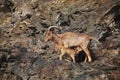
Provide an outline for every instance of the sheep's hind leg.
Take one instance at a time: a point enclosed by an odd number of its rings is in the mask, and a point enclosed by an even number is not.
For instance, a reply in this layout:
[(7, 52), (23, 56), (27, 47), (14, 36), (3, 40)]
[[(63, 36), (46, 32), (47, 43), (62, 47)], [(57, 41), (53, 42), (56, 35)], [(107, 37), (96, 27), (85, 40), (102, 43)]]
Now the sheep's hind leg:
[(84, 50), (87, 55), (88, 59), (89, 62), (93, 61), (92, 60), (89, 50), (87, 48), (85, 49)]

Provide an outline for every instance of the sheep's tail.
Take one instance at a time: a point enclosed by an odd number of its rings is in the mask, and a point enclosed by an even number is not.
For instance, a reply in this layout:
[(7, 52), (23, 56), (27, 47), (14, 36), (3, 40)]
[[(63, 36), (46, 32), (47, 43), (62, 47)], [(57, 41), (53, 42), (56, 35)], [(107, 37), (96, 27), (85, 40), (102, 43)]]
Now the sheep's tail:
[(99, 43), (99, 40), (98, 39), (94, 37), (90, 37), (90, 39), (94, 40)]

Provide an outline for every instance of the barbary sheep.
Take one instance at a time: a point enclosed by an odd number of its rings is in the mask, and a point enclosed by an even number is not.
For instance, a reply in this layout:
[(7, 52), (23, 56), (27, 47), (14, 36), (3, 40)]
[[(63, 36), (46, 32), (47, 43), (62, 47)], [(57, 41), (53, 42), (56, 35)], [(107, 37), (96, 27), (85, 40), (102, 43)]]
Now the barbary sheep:
[(59, 27), (55, 26), (51, 26), (48, 28), (48, 32), (47, 30), (45, 37), (45, 41), (49, 41), (49, 40), (53, 41), (55, 46), (55, 50), (58, 50), (56, 51), (60, 50), (61, 52), (60, 56), (59, 57), (60, 60), (62, 60), (62, 56), (66, 53), (70, 55), (72, 58), (74, 63), (75, 61), (75, 55), (79, 52), (83, 50), (86, 54), (87, 58), (85, 58), (85, 63), (88, 57), (88, 61), (91, 62), (92, 60), (90, 53), (89, 49), (88, 51), (88, 46), (90, 42), (91, 39), (93, 39), (97, 41), (98, 41), (98, 40), (92, 37), (91, 37), (88, 35), (84, 33), (78, 34), (74, 32), (66, 32), (62, 34), (58, 34), (55, 32), (55, 28), (60, 29)]

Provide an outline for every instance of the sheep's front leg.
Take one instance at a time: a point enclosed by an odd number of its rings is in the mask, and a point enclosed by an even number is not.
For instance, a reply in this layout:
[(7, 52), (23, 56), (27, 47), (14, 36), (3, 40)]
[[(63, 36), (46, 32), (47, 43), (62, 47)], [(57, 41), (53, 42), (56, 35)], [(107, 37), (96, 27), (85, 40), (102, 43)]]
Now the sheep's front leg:
[(62, 60), (62, 58), (65, 53), (65, 51), (63, 47), (61, 50), (61, 54), (59, 56), (59, 60)]
[(88, 62), (87, 61), (87, 57), (85, 57), (84, 63)]
[(65, 54), (61, 53), (59, 56), (59, 60), (62, 60), (62, 56)]
[(75, 55), (73, 54), (74, 55), (70, 55), (73, 61), (73, 63), (76, 63), (75, 59)]

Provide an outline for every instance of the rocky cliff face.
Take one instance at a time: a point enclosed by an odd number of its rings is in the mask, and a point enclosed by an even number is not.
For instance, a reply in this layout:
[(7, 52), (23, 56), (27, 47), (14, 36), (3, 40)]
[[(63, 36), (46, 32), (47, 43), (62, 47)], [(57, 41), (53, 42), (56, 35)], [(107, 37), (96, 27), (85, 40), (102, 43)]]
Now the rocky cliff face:
[[(120, 24), (120, 0), (0, 0), (0, 80), (89, 80), (120, 80)], [(44, 39), (45, 33), (50, 25), (56, 25), (62, 27), (61, 33), (68, 31), (79, 33), (83, 32), (95, 37), (100, 41), (100, 45), (92, 40), (89, 47), (92, 57), (94, 61), (89, 63), (83, 63), (84, 58), (83, 56), (84, 52), (80, 52), (80, 54), (76, 55), (76, 59), (77, 63), (72, 63), (71, 58), (66, 54), (61, 62), (58, 58), (60, 53), (55, 51), (53, 46), (51, 42), (44, 43)]]

